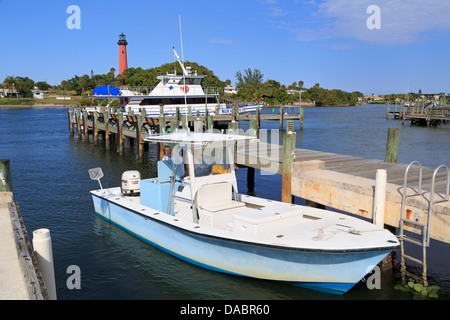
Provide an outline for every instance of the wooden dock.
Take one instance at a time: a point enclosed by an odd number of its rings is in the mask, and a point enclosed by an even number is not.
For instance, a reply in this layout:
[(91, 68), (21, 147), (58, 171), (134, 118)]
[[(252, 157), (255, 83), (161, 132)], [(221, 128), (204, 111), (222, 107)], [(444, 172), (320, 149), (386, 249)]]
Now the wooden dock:
[[(450, 108), (447, 104), (447, 100), (442, 99), (438, 102), (436, 101), (433, 107), (426, 107), (425, 102), (417, 103), (413, 104), (409, 106), (405, 106), (402, 104), (399, 105), (395, 104), (394, 110), (390, 110), (390, 104), (387, 105), (387, 109), (386, 118), (387, 119), (392, 115), (394, 119), (402, 120), (402, 125), (406, 121), (410, 121), (411, 124), (425, 125), (428, 126), (432, 125), (436, 126), (437, 124), (446, 123), (450, 122)], [(432, 101), (427, 103), (431, 105)]]
[(48, 297), (41, 273), (39, 269), (35, 255), (22, 218), (18, 204), (13, 201), (13, 194), (10, 190), (10, 185), (9, 160), (0, 160), (0, 167), (6, 174), (5, 185), (0, 181), (0, 226), (1, 230), (0, 235), (0, 300), (47, 300)]
[[(290, 195), (305, 199), (307, 203), (330, 207), (369, 219), (373, 218), (375, 178), (378, 169), (387, 170), (387, 184), (385, 218), (385, 224), (395, 228), (399, 228), (404, 176), (407, 164), (388, 163), (384, 161), (296, 148), (291, 166), (290, 159), (283, 156), (283, 147), (276, 144), (268, 144), (260, 141), (237, 147), (236, 161), (238, 166), (249, 168), (249, 176), (254, 175), (254, 168), (275, 174), (280, 174), (287, 177), (283, 182), (283, 189), (290, 190)], [(117, 135), (118, 153), (123, 152), (123, 136), (139, 139), (139, 155), (145, 143), (141, 140), (148, 135), (148, 130), (161, 130), (154, 126), (164, 122), (165, 126), (169, 123), (172, 128), (180, 126), (185, 127), (187, 123), (173, 118), (163, 117), (149, 119), (141, 116), (134, 119), (120, 115), (117, 121), (105, 111), (109, 121), (107, 126), (96, 113), (91, 116), (79, 109), (75, 112), (72, 108), (69, 112), (69, 131), (74, 134), (76, 126), (79, 137), (84, 133), (86, 141), (98, 143), (98, 132), (105, 135), (104, 141), (108, 146), (110, 134)], [(420, 223), (427, 222), (432, 173), (435, 168), (423, 168), (423, 182), (421, 196), (406, 199), (405, 217)], [(450, 201), (434, 204), (431, 222), (431, 238), (450, 244)], [(195, 132), (213, 127), (213, 121), (227, 121), (230, 130), (237, 129), (238, 122), (229, 117), (217, 116), (209, 116), (210, 118), (187, 117), (187, 121), (193, 121)], [(437, 173), (435, 187), (436, 199), (445, 194), (446, 174), (442, 172)], [(417, 186), (418, 176), (414, 169), (410, 171), (407, 195)], [(250, 130), (258, 130), (258, 119), (251, 116), (240, 119), (250, 121)], [(412, 225), (404, 227), (407, 232), (419, 233), (419, 229)], [(89, 137), (88, 130), (92, 131), (93, 141)], [(87, 130), (81, 131), (82, 123)], [(286, 198), (285, 191), (281, 198)], [(280, 121), (280, 118), (269, 118)]]
[[(296, 197), (303, 198), (309, 203), (313, 203), (329, 207), (369, 219), (373, 219), (375, 181), (377, 169), (384, 169), (387, 173), (385, 224), (395, 228), (399, 228), (405, 170), (409, 164), (395, 163), (390, 163), (379, 160), (337, 154), (296, 148), (294, 152), (294, 160), (292, 167), (291, 194)], [(260, 143), (246, 148), (238, 148), (237, 161), (238, 165), (256, 168), (278, 174), (283, 174), (283, 146), (267, 145)], [(405, 210), (405, 217), (420, 223), (427, 223), (432, 176), (435, 169), (423, 167), (422, 191), (420, 196), (407, 198)], [(450, 244), (450, 200), (433, 205), (431, 224), (431, 238)], [(445, 196), (447, 181), (447, 176), (444, 170), (438, 170), (435, 181), (435, 200), (441, 199)], [(417, 191), (419, 174), (414, 165), (408, 174), (407, 195)], [(420, 229), (410, 226), (405, 226), (405, 230), (415, 233), (419, 233)]]

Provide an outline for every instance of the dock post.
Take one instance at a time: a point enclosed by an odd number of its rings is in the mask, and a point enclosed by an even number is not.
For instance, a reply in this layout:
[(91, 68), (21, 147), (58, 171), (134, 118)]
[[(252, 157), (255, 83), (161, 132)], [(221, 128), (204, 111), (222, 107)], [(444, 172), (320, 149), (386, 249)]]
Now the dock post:
[(282, 191), (281, 200), (282, 202), (291, 203), (293, 202), (291, 190), (292, 176), (292, 163), (294, 160), (294, 155), (296, 139), (296, 134), (294, 131), (294, 125), (293, 121), (288, 121), (286, 125), (287, 132), (283, 134), (283, 145), (282, 184)]
[(118, 138), (118, 149), (119, 155), (123, 155), (124, 149), (123, 129), (123, 113), (120, 111), (119, 110), (117, 114), (118, 116), (118, 122), (117, 126)]
[(94, 145), (98, 145), (98, 111), (94, 111), (93, 122), (93, 141)]
[(142, 139), (142, 131), (143, 117), (144, 117), (142, 113), (136, 117), (137, 121), (136, 133), (136, 137), (138, 145), (138, 158), (141, 163), (143, 156), (143, 151), (144, 143)]
[(47, 291), (48, 296), (50, 300), (57, 300), (54, 269), (53, 263), (52, 244), (50, 235), (50, 231), (47, 229), (39, 229), (34, 231), (33, 232), (33, 239), (32, 241), (35, 254)]
[(84, 133), (85, 141), (89, 141), (89, 135), (87, 121), (88, 118), (86, 109), (84, 108), (82, 112), (83, 116), (83, 123)]
[(379, 227), (384, 228), (385, 203), (386, 199), (386, 192), (387, 174), (385, 169), (378, 169), (376, 174), (375, 187), (374, 201), (373, 216), (373, 223)]
[[(158, 119), (159, 127), (159, 132), (160, 134), (164, 134), (166, 130), (166, 117), (161, 114), (160, 115)], [(159, 147), (159, 159), (162, 159), (164, 156), (164, 144), (162, 143), (158, 143)], [(162, 112), (162, 108), (161, 106), (161, 110)]]
[(238, 123), (239, 125), (238, 121), (233, 121), (235, 120), (231, 121), (228, 125), (228, 132), (226, 133), (231, 134), (238, 134)]
[(284, 129), (283, 128), (283, 106), (281, 106), (279, 107), (280, 123), (280, 130)]
[(188, 117), (187, 119), (188, 115), (187, 114), (183, 114), (181, 117), (182, 126), (182, 130), (188, 130)]
[(389, 115), (390, 109), (390, 105), (391, 104), (387, 103), (387, 109), (386, 118), (387, 120)]
[(203, 132), (203, 121), (201, 120), (195, 120), (194, 123), (194, 132)]
[(172, 132), (173, 132), (179, 129), (179, 120), (175, 119), (174, 120), (170, 120), (170, 126), (172, 130)]
[(386, 147), (385, 162), (394, 163), (398, 162), (397, 161), (398, 148), (399, 142), (400, 128), (388, 128), (387, 143)]
[(12, 183), (10, 167), (10, 159), (0, 159), (0, 192), (12, 192)]
[(302, 106), (300, 104), (300, 130), (303, 130), (304, 114), (304, 111)]
[(213, 116), (208, 114), (206, 117), (206, 129), (208, 132), (212, 132), (213, 126)]
[(76, 113), (77, 132), (78, 138), (81, 138), (81, 131), (80, 114), (80, 108), (81, 107), (77, 106)]
[(249, 135), (254, 137), (259, 138), (259, 131), (257, 125), (257, 120), (255, 119), (251, 119), (249, 122)]
[(69, 131), (70, 135), (74, 136), (74, 130), (72, 121), (73, 113), (73, 107), (71, 106), (70, 105), (68, 114), (69, 126)]
[(110, 142), (109, 125), (109, 119), (111, 112), (111, 110), (109, 106), (108, 106), (104, 114), (105, 133), (105, 146), (106, 150), (110, 150)]
[(256, 114), (257, 126), (259, 132), (260, 127), (260, 123), (261, 107), (259, 106), (257, 106), (256, 110)]

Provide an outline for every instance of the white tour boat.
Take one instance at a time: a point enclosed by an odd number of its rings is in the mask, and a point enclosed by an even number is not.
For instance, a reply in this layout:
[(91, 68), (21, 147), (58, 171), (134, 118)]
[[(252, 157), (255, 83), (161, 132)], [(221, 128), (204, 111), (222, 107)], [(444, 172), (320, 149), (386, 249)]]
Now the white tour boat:
[[(253, 138), (248, 136), (211, 133), (176, 132), (169, 134), (147, 137), (146, 142), (171, 144), (184, 152), (184, 162), (187, 166), (186, 177), (180, 176), (180, 161), (158, 161), (158, 177), (142, 180), (138, 171), (127, 171), (123, 173), (121, 187), (106, 188), (91, 191), (96, 214), (129, 232), (138, 238), (166, 252), (191, 263), (210, 269), (235, 275), (279, 281), (331, 293), (342, 294), (348, 291), (378, 264), (382, 259), (399, 246), (399, 240), (389, 231), (355, 217), (326, 210), (265, 199), (239, 193), (234, 166), (234, 145)], [(99, 168), (89, 170), (91, 178), (99, 181), (103, 174)]]
[[(138, 91), (128, 88), (120, 89), (120, 93), (116, 96), (104, 94), (89, 96), (96, 99), (119, 98), (120, 100), (118, 107), (122, 108), (125, 113), (132, 109), (134, 114), (138, 114), (145, 108), (147, 116), (159, 116), (162, 108), (164, 115), (168, 115), (172, 116), (176, 114), (178, 107), (180, 114), (189, 114), (190, 111), (193, 116), (198, 113), (204, 116), (206, 108), (209, 114), (232, 114), (232, 107), (220, 102), (219, 97), (219, 92), (217, 87), (202, 87), (201, 83), (205, 75), (197, 75), (196, 71), (192, 72), (189, 66), (186, 68), (174, 49), (173, 50), (175, 55), (183, 71), (181, 75), (174, 74), (160, 75), (156, 77), (160, 81), (156, 87), (149, 93), (145, 95)], [(257, 106), (262, 107), (262, 104), (239, 105), (236, 110), (240, 113), (246, 113), (256, 111)], [(93, 110), (96, 108), (87, 108)]]

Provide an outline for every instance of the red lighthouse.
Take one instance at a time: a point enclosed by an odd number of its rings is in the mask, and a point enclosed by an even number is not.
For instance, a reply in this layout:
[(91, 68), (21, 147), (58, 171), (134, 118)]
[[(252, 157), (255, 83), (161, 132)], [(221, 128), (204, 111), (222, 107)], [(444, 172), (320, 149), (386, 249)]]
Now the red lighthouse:
[(124, 34), (122, 33), (119, 37), (118, 46), (119, 44), (119, 74), (121, 74), (123, 75), (124, 70), (128, 69), (127, 68), (127, 56), (126, 47), (128, 43)]

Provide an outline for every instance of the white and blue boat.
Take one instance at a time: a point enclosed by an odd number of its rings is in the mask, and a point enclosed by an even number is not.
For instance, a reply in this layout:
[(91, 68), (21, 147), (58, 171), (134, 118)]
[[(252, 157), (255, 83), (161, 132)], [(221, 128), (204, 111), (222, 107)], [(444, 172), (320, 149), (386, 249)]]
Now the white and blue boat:
[[(158, 177), (142, 180), (138, 171), (127, 171), (123, 174), (121, 187), (105, 188), (91, 191), (96, 214), (144, 241), (176, 257), (205, 268), (234, 275), (278, 281), (331, 293), (342, 294), (348, 291), (376, 266), (382, 259), (399, 246), (399, 241), (391, 232), (358, 218), (326, 210), (269, 200), (239, 193), (234, 168), (234, 145), (253, 138), (247, 136), (212, 133), (175, 132), (146, 138), (147, 142), (171, 144), (184, 151), (183, 161), (158, 161)], [(90, 169), (91, 178), (99, 180), (103, 175), (100, 168)], [(180, 166), (187, 164), (186, 177), (180, 177)]]
[[(202, 80), (207, 76), (203, 75), (197, 75), (197, 71), (192, 71), (189, 67), (185, 67), (174, 49), (173, 50), (183, 71), (183, 74), (172, 74), (160, 75), (156, 77), (160, 82), (146, 95), (137, 89), (126, 87), (119, 89), (115, 89), (114, 93), (106, 88), (102, 90), (94, 91), (94, 95), (88, 98), (103, 99), (119, 98), (119, 102), (118, 107), (122, 109), (125, 113), (132, 111), (135, 115), (141, 113), (145, 108), (146, 116), (157, 117), (162, 113), (167, 116), (176, 116), (177, 108), (182, 116), (190, 113), (195, 116), (196, 114), (205, 115), (207, 109), (210, 115), (232, 114), (232, 107), (220, 101), (219, 95), (219, 91), (217, 87), (201, 86)], [(247, 113), (256, 111), (257, 107), (263, 107), (261, 103), (238, 105), (235, 110), (239, 113)], [(86, 109), (89, 111), (99, 110), (99, 108), (94, 107)]]

